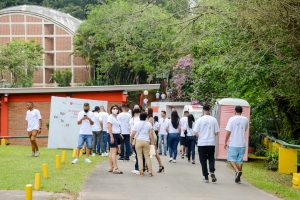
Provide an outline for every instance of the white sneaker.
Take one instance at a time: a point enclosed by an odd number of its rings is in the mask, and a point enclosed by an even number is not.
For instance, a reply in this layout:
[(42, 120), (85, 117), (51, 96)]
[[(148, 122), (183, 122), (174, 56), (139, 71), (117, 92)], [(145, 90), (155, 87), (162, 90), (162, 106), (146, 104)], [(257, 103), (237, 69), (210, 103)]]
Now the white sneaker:
[(174, 163), (176, 163), (176, 160), (171, 161)]
[(86, 158), (85, 161), (85, 163), (91, 163), (92, 161), (88, 158)]
[(140, 174), (138, 170), (132, 170), (131, 173), (138, 175)]
[(34, 155), (34, 157), (38, 157), (40, 154), (37, 150)]
[(205, 183), (209, 183), (209, 180), (204, 178), (203, 181)]
[(109, 155), (109, 153), (105, 153), (105, 156), (108, 157)]
[(173, 160), (173, 158), (171, 158), (170, 157), (169, 162), (172, 162)]
[(93, 158), (95, 156), (97, 155), (94, 153), (92, 153)]
[(72, 162), (72, 164), (77, 164), (79, 161), (76, 157)]
[(35, 157), (35, 152), (32, 152), (31, 156), (34, 157)]

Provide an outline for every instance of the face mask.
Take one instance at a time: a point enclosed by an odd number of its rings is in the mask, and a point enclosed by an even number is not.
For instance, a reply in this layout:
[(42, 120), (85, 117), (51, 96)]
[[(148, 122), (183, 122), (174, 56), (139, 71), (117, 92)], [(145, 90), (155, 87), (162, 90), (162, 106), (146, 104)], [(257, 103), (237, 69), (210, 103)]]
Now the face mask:
[(118, 114), (118, 110), (117, 109), (113, 109), (112, 112), (114, 114)]
[(89, 110), (88, 109), (84, 109), (84, 112), (87, 113), (88, 113)]

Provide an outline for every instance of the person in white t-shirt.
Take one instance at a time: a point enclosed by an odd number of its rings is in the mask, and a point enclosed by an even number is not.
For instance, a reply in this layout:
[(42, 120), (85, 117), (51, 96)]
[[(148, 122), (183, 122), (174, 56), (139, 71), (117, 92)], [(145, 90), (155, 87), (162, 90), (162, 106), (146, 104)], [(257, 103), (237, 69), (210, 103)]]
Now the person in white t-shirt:
[(180, 140), (181, 125), (179, 116), (176, 110), (173, 110), (171, 114), (171, 119), (168, 123), (167, 127), (168, 137), (168, 141), (170, 158), (169, 162), (177, 163), (176, 162), (177, 154), (178, 144)]
[[(97, 152), (97, 145), (99, 144), (102, 137), (101, 130), (100, 120), (100, 116), (99, 111), (100, 113), (100, 107), (98, 106), (96, 106), (93, 113), (94, 115), (94, 123), (92, 127), (93, 137), (92, 149), (93, 151), (92, 155), (95, 156)], [(99, 154), (101, 153), (99, 152), (98, 152)]]
[(135, 146), (137, 154), (139, 167), (139, 175), (141, 176), (145, 175), (143, 173), (143, 154), (144, 156), (147, 164), (149, 176), (153, 177), (152, 169), (152, 165), (150, 155), (150, 145), (154, 145), (154, 140), (152, 132), (153, 127), (149, 121), (145, 121), (147, 120), (147, 113), (144, 112), (140, 114), (140, 121), (135, 124), (133, 130), (133, 135), (135, 138), (135, 142), (136, 140)]
[(195, 123), (194, 129), (193, 130), (194, 134), (198, 136), (198, 142), (197, 142), (199, 157), (202, 168), (202, 173), (204, 177), (204, 182), (207, 183), (209, 182), (207, 164), (207, 159), (209, 163), (209, 171), (212, 179), (212, 183), (217, 181), (215, 174), (214, 175), (215, 169), (215, 150), (216, 136), (219, 132), (219, 126), (217, 121), (215, 117), (210, 116), (210, 106), (208, 105), (204, 105), (203, 108), (204, 115), (198, 119)]
[(130, 136), (130, 124), (131, 116), (128, 111), (129, 109), (127, 105), (122, 105), (122, 111), (117, 117), (120, 123), (121, 129), (121, 133), (124, 139), (124, 141), (121, 145), (121, 149), (120, 156), (119, 160), (124, 160), (128, 161), (131, 159), (129, 159), (131, 151)]
[(102, 137), (100, 137), (100, 144), (98, 148), (101, 153), (101, 156), (104, 157), (108, 156), (107, 150), (108, 148), (108, 139), (107, 124), (107, 120), (109, 115), (108, 114), (105, 110), (104, 106), (100, 106), (100, 111), (99, 116), (100, 120), (101, 132)]
[(39, 156), (39, 149), (36, 140), (37, 135), (41, 133), (42, 125), (42, 118), (39, 110), (34, 108), (34, 106), (33, 102), (28, 102), (26, 105), (27, 109), (26, 116), (25, 120), (26, 120), (28, 125), (27, 128), (28, 135), (31, 143), (32, 149), (32, 156), (37, 157)]
[(72, 162), (72, 164), (75, 164), (79, 162), (79, 155), (80, 149), (82, 149), (85, 142), (87, 148), (86, 152), (86, 156), (85, 163), (91, 163), (91, 161), (89, 158), (90, 153), (92, 148), (92, 140), (93, 138), (92, 127), (94, 124), (94, 116), (93, 112), (90, 111), (90, 107), (89, 103), (84, 103), (83, 110), (84, 111), (80, 111), (78, 114), (77, 124), (80, 126), (79, 133), (78, 147), (77, 148), (76, 157)]
[(195, 120), (193, 115), (191, 114), (188, 115), (188, 120), (186, 128), (184, 131), (186, 131), (186, 147), (188, 161), (189, 163), (192, 156), (192, 164), (195, 164), (195, 148), (196, 138), (193, 132), (193, 129), (195, 124)]
[[(167, 135), (168, 135), (167, 131), (166, 131), (169, 120), (166, 115), (166, 111), (161, 111), (161, 117), (159, 121), (159, 126), (158, 130), (159, 134), (159, 140), (158, 144), (159, 150), (159, 155), (162, 155), (162, 152), (164, 152), (164, 155), (167, 156)], [(163, 149), (162, 151), (162, 147), (163, 145)]]
[(186, 149), (187, 145), (187, 141), (186, 132), (188, 124), (188, 119), (189, 111), (184, 111), (184, 115), (180, 120), (181, 125), (182, 125), (180, 137), (181, 154), (182, 159), (184, 159), (184, 157), (187, 151), (186, 152), (187, 148)]
[(107, 125), (109, 136), (110, 152), (109, 156), (110, 160), (110, 170), (109, 168), (108, 172), (113, 172), (113, 174), (123, 174), (123, 172), (118, 169), (117, 160), (116, 158), (118, 150), (118, 145), (120, 145), (121, 128), (120, 123), (117, 117), (119, 113), (119, 108), (117, 105), (113, 105), (110, 110), (110, 114), (107, 121)]
[(226, 136), (224, 149), (228, 149), (228, 160), (231, 164), (236, 173), (235, 174), (235, 182), (240, 184), (241, 180), (240, 179), (242, 175), (242, 165), (246, 147), (246, 132), (248, 128), (248, 122), (249, 124), (247, 117), (243, 116), (242, 115), (243, 109), (241, 106), (237, 106), (236, 105), (235, 110), (236, 115), (230, 118), (227, 124), (226, 129)]

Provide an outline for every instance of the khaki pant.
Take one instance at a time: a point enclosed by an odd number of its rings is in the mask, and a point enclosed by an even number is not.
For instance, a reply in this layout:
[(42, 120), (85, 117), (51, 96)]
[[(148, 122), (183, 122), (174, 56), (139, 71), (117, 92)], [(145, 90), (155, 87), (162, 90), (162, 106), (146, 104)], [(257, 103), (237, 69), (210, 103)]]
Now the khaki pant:
[(143, 172), (143, 153), (144, 155), (148, 169), (148, 172), (151, 173), (152, 173), (152, 165), (150, 157), (150, 143), (146, 141), (141, 140), (137, 140), (136, 143), (135, 147), (136, 149), (138, 159), (139, 171), (142, 172)]

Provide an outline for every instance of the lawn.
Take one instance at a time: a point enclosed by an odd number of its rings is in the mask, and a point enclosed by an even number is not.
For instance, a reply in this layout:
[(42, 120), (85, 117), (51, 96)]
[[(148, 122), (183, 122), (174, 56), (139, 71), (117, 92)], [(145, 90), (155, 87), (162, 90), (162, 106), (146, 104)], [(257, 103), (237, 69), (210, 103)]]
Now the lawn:
[(88, 164), (84, 163), (84, 157), (81, 157), (79, 163), (75, 165), (71, 165), (72, 157), (72, 150), (66, 150), (67, 154), (66, 163), (62, 164), (60, 170), (55, 170), (55, 157), (57, 154), (61, 154), (62, 150), (42, 148), (40, 149), (41, 157), (31, 157), (31, 148), (26, 146), (5, 146), (7, 147), (0, 146), (0, 190), (24, 190), (25, 184), (34, 184), (34, 175), (37, 171), (41, 173), (41, 167), (43, 163), (47, 163), (49, 172), (49, 179), (41, 179), (41, 190), (45, 191), (69, 193), (74, 195), (80, 191), (84, 181), (87, 176), (101, 159), (99, 156), (91, 157), (92, 163)]
[(244, 168), (243, 170), (244, 174), (244, 178), (249, 182), (255, 186), (261, 189), (274, 194), (279, 197), (284, 198), (282, 199), (293, 200), (300, 199), (300, 191), (292, 188), (292, 175), (279, 174), (278, 172), (274, 172), (269, 170), (266, 170), (265, 165), (263, 161), (259, 161), (261, 162), (248, 162), (244, 164)]

